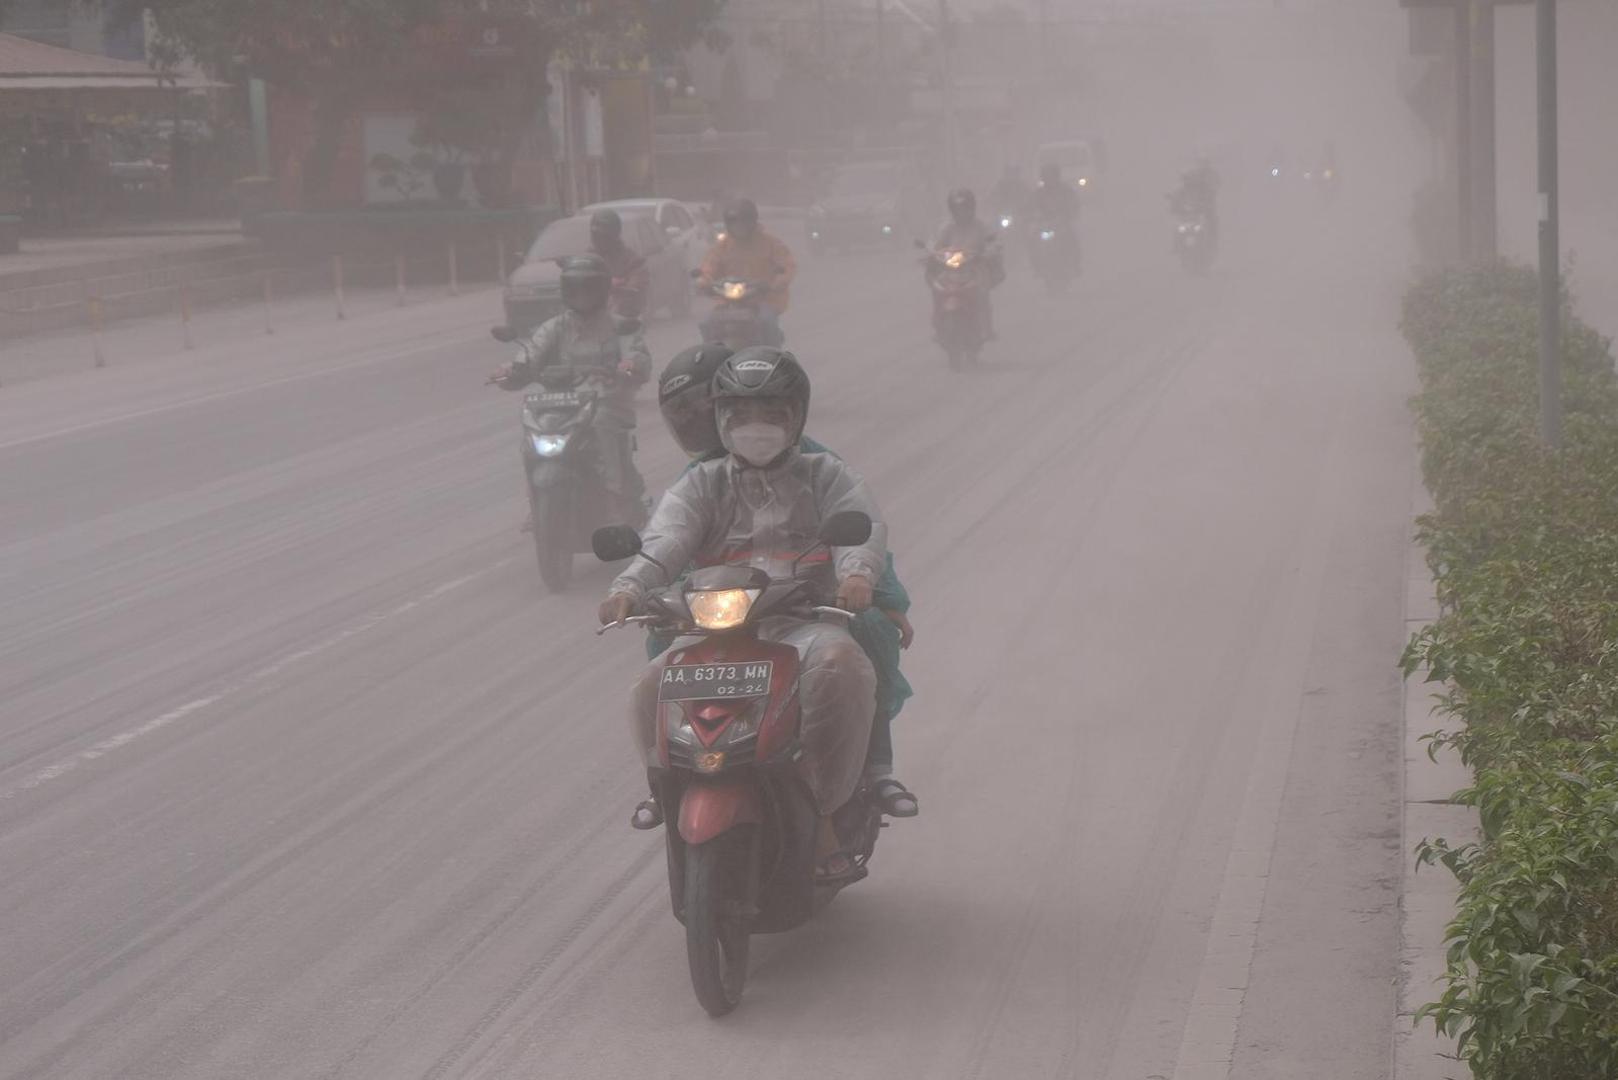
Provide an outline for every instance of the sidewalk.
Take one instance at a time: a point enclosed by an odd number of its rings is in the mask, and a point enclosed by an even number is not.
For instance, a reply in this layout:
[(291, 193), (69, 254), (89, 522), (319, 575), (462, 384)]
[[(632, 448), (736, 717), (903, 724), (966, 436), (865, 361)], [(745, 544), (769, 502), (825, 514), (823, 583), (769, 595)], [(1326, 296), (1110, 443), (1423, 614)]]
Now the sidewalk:
[[(1459, 885), (1444, 867), (1416, 867), (1414, 849), (1424, 838), (1445, 838), (1453, 847), (1477, 839), (1477, 816), (1474, 808), (1451, 803), (1452, 795), (1471, 784), (1471, 774), (1449, 747), (1431, 759), (1422, 736), (1456, 720), (1433, 716), (1437, 686), (1425, 681), (1425, 671), (1418, 671), (1405, 683), (1401, 845), (1404, 860), (1400, 892), (1400, 976), (1392, 1035), (1392, 1080), (1443, 1080), (1470, 1075), (1466, 1066), (1457, 1060), (1454, 1040), (1437, 1036), (1429, 1019), (1414, 1027), (1414, 1012), (1442, 993), (1441, 977), (1446, 969), (1445, 929), (1455, 914)], [(1406, 639), (1437, 619), (1439, 609), (1424, 549), (1412, 539), (1407, 550)], [(1432, 500), (1417, 472), (1412, 499), (1412, 520), (1432, 510)]]
[(0, 344), (0, 390), (23, 383), (100, 368), (120, 369), (193, 355), (200, 359), (230, 343), (277, 351), (296, 348), (313, 331), (358, 324), (393, 327), (385, 317), (411, 315), (409, 322), (433, 321), (427, 309), (440, 308), (447, 324), (493, 325), (503, 318), (498, 287), (482, 282), (463, 287), (458, 298), (451, 298), (443, 285), (406, 290), (402, 306), (395, 289), (346, 290), (342, 320), (338, 318), (337, 297), (330, 291), (259, 302), (200, 309), (193, 313), (188, 327), (175, 313), (134, 318), (116, 323), (99, 335), (85, 329), (53, 333)]
[(0, 291), (16, 275), (32, 275), (69, 268), (92, 270), (101, 264), (175, 253), (190, 253), (211, 248), (237, 246), (246, 242), (238, 223), (222, 221), (195, 221), (151, 224), (120, 229), (113, 233), (88, 235), (25, 236), (19, 253), (0, 256)]

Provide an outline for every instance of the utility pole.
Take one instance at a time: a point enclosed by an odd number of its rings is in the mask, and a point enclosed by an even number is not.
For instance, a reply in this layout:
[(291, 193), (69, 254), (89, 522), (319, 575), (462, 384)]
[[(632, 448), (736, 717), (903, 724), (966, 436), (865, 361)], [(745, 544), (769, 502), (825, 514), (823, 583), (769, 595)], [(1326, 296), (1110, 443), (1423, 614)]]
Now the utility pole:
[(941, 63), (941, 94), (946, 136), (946, 171), (951, 184), (958, 182), (959, 148), (959, 133), (953, 71), (953, 58), (954, 32), (947, 0), (938, 0), (938, 28)]
[(1472, 132), (1473, 128), (1472, 87), (1472, 0), (1456, 0), (1453, 6), (1455, 85), (1456, 89), (1456, 170), (1458, 258), (1463, 264), (1472, 262), (1474, 254), (1473, 238), (1474, 200), (1472, 181), (1474, 165)]
[(1048, 124), (1048, 119), (1051, 112), (1052, 83), (1051, 52), (1051, 31), (1048, 0), (1038, 0), (1038, 92), (1040, 96), (1040, 106), (1038, 113), (1042, 126)]
[(1554, 449), (1562, 444), (1562, 413), (1560, 356), (1560, 315), (1559, 194), (1556, 0), (1537, 0), (1536, 41), (1537, 106), (1538, 110), (1539, 252), (1540, 319), (1539, 333), (1541, 417), (1542, 439)]
[(1496, 136), (1495, 50), (1496, 6), (1494, 0), (1470, 0), (1471, 17), (1470, 30), (1471, 147), (1472, 219), (1470, 227), (1471, 258), (1478, 261), (1492, 260), (1497, 255)]

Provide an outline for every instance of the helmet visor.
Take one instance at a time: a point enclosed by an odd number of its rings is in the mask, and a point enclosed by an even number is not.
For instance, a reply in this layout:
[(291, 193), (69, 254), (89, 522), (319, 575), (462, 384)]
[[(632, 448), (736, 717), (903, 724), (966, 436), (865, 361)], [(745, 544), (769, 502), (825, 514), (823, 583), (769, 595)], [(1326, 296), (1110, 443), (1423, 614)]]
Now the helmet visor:
[(791, 432), (796, 430), (799, 422), (797, 406), (791, 399), (782, 397), (738, 398), (721, 399), (716, 406), (716, 426), (720, 432), (728, 432), (736, 427), (748, 424), (768, 424), (781, 427)]

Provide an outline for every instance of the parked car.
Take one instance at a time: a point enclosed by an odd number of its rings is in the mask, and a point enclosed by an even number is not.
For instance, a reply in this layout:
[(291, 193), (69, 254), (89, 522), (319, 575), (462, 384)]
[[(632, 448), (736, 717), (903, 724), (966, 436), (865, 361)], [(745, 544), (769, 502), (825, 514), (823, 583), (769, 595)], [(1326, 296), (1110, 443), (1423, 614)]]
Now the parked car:
[[(504, 290), (505, 324), (524, 334), (562, 311), (560, 291), (560, 261), (591, 251), (589, 220), (597, 206), (549, 223), (536, 239), (523, 262), (509, 277)], [(645, 208), (631, 209), (625, 204), (600, 204), (618, 209), (623, 219), (625, 244), (647, 259), (651, 280), (647, 314), (661, 308), (680, 316), (688, 312), (691, 304), (690, 263), (686, 244), (676, 243), (657, 223), (655, 214)]]
[(935, 219), (943, 214), (941, 205), (934, 214), (921, 173), (914, 165), (901, 159), (846, 163), (833, 173), (824, 196), (810, 208), (806, 220), (807, 241), (812, 252), (875, 245), (907, 246), (916, 237), (929, 235)]

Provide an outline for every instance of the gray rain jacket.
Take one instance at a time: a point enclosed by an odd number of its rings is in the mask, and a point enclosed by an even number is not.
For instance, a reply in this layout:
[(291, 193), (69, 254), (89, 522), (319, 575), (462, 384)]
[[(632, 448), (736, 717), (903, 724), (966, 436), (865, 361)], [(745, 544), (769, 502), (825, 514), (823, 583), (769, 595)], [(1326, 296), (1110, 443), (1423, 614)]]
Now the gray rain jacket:
[[(814, 554), (799, 564), (798, 577), (819, 583), (828, 603), (841, 579), (860, 574), (876, 582), (887, 568), (886, 526), (863, 478), (830, 453), (804, 453), (794, 448), (781, 463), (767, 470), (746, 466), (732, 456), (698, 464), (687, 471), (664, 494), (644, 535), (644, 552), (670, 568), (724, 564), (756, 566), (776, 578), (789, 578), (793, 560), (815, 544), (822, 521), (840, 511), (862, 511), (871, 517), (874, 531), (865, 545)], [(612, 591), (640, 599), (650, 589), (664, 583), (660, 570), (645, 559), (637, 559), (613, 582)]]

